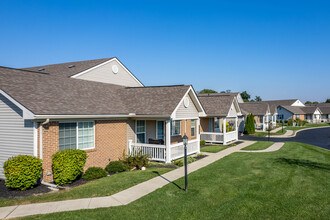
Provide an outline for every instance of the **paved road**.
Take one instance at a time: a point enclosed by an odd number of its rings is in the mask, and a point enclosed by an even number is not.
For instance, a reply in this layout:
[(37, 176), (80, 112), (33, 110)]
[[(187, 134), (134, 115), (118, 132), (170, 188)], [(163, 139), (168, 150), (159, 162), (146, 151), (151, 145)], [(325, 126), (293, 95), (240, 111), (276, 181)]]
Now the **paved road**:
[[(270, 137), (270, 141), (277, 142), (291, 141), (304, 143), (312, 145), (323, 148), (329, 150), (330, 150), (330, 127), (328, 128), (320, 128), (301, 131), (297, 133), (295, 137), (285, 138), (274, 138)], [(256, 137), (248, 136), (244, 135), (246, 136), (239, 136), (239, 140), (244, 140), (267, 141), (269, 137)]]

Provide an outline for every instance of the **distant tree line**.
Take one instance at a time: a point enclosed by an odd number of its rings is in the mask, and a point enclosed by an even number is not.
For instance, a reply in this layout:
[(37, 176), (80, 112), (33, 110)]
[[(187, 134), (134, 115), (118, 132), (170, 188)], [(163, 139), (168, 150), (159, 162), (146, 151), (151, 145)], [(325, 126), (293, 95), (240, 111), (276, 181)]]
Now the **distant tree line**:
[[(251, 95), (246, 91), (244, 91), (240, 93), (242, 98), (244, 102), (247, 102), (262, 101), (262, 98), (259, 96), (255, 96), (255, 98), (253, 99), (251, 99)], [(198, 92), (199, 94), (203, 94), (218, 93), (217, 91), (210, 89), (204, 89)], [(231, 93), (231, 90), (227, 89), (229, 90), (221, 91), (219, 92), (221, 93)]]
[[(305, 102), (305, 104), (319, 104), (319, 102), (315, 101), (314, 102), (308, 101)], [(330, 99), (329, 98), (328, 99), (326, 99), (326, 101), (324, 102), (323, 103), (330, 103)], [(321, 103), (322, 103), (322, 102)]]

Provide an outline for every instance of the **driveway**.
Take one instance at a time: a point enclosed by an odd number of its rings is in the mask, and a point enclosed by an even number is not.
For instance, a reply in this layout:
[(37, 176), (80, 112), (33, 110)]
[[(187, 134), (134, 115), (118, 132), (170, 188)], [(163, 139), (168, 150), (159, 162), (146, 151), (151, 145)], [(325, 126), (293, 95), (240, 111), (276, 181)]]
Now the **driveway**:
[[(308, 144), (323, 148), (329, 150), (330, 150), (330, 127), (326, 127), (328, 128), (320, 128), (305, 130), (298, 132), (295, 137), (283, 138), (272, 138), (270, 135), (270, 141), (277, 142), (283, 142), (288, 141), (305, 143)], [(246, 140), (263, 141), (267, 141), (269, 137), (256, 137), (244, 135), (245, 136), (239, 136), (240, 141), (241, 140)]]

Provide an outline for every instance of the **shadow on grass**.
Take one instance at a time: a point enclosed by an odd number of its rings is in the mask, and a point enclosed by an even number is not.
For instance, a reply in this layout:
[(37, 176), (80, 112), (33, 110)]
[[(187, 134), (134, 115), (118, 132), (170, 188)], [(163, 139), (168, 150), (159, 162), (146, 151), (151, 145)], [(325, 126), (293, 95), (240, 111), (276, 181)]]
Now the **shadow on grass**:
[(276, 161), (276, 162), (284, 164), (295, 165), (299, 166), (304, 167), (315, 169), (330, 170), (330, 164), (329, 164), (314, 162), (307, 160), (296, 159), (284, 158), (278, 158), (274, 160)]
[(158, 171), (154, 171), (152, 172), (158, 175), (158, 176), (170, 183), (174, 185), (180, 189), (181, 190), (185, 190), (182, 188), (174, 182), (171, 181), (162, 176)]

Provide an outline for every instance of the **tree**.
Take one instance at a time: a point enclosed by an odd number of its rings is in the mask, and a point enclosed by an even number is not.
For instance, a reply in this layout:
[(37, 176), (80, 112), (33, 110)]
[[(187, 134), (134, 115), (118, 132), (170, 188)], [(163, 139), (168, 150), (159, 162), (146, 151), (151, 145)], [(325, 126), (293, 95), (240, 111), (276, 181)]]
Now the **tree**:
[(255, 96), (255, 101), (258, 101), (256, 102), (261, 101), (262, 101), (261, 97), (259, 96)]
[(217, 91), (210, 89), (204, 89), (200, 91), (199, 94), (206, 94), (213, 93), (217, 93)]
[(305, 104), (312, 104), (312, 102), (310, 101), (306, 101)]
[(318, 104), (320, 103), (316, 101), (314, 102), (312, 103), (314, 104)]
[(255, 128), (254, 117), (252, 113), (248, 115), (245, 121), (244, 133), (247, 134), (254, 134), (255, 132)]
[(231, 93), (231, 91), (232, 90), (228, 89), (227, 88), (226, 93)]
[(250, 97), (251, 98), (250, 94), (247, 93), (247, 91), (243, 91), (241, 94), (241, 96), (244, 102), (249, 102)]
[(226, 93), (226, 91), (222, 91), (219, 93)]
[(330, 103), (330, 99), (327, 99), (325, 103)]

